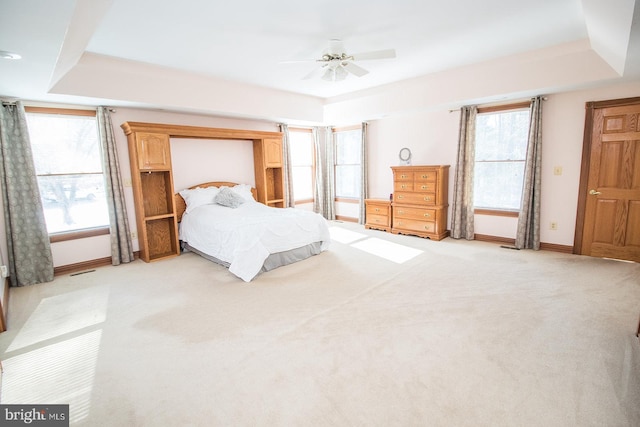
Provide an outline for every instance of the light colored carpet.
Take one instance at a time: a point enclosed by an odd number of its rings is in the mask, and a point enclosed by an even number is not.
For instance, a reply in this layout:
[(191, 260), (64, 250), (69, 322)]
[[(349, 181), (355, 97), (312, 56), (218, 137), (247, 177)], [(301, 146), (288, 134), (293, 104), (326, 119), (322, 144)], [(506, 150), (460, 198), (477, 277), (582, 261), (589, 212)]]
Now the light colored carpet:
[[(70, 403), (72, 425), (147, 426), (599, 426), (640, 426), (640, 342), (635, 336), (640, 310), (640, 265), (550, 252), (514, 251), (490, 243), (444, 240), (440, 242), (367, 230), (355, 224), (332, 223), (335, 239), (329, 251), (310, 259), (263, 274), (246, 284), (222, 268), (193, 254), (149, 264), (140, 261), (80, 275), (58, 277), (51, 283), (11, 290), (8, 331), (0, 335), (0, 351), (4, 367), (1, 403)], [(382, 258), (386, 250), (395, 261)]]

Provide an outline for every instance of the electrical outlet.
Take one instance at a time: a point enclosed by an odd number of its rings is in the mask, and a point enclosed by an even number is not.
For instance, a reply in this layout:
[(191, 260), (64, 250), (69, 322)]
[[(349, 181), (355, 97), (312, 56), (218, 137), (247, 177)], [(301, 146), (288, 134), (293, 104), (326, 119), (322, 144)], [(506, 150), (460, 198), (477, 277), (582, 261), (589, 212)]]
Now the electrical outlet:
[(557, 230), (558, 228), (558, 223), (554, 221), (550, 223), (550, 227), (548, 227), (552, 230)]
[(0, 275), (4, 278), (8, 277), (8, 269), (6, 265), (2, 265), (1, 267), (0, 265)]
[(134, 231), (129, 234), (131, 234), (131, 238), (133, 239), (137, 238), (137, 233)]
[(554, 175), (558, 175), (556, 176), (562, 175), (562, 166), (555, 166), (554, 169)]

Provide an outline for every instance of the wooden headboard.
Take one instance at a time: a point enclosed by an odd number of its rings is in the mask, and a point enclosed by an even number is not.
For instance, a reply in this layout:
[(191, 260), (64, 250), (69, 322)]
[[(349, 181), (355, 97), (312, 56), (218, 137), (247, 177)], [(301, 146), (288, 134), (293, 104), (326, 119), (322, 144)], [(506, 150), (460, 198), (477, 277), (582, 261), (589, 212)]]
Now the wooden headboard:
[[(182, 217), (186, 209), (186, 203), (183, 198), (179, 193), (175, 193), (174, 197), (176, 209), (177, 221), (181, 222)], [(238, 185), (237, 183), (229, 182), (209, 182), (195, 185), (187, 189), (194, 189), (198, 187), (203, 188), (212, 187), (210, 186), (219, 187), (223, 186), (232, 187)], [(252, 187), (251, 189), (253, 197), (257, 200), (257, 192), (256, 188)]]

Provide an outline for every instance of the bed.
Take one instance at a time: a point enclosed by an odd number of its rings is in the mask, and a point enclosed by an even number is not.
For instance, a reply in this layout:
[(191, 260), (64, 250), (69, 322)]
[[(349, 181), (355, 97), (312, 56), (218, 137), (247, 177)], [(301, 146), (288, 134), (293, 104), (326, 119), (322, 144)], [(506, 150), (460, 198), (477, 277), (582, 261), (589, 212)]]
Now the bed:
[(327, 249), (330, 243), (330, 236), (327, 222), (321, 215), (308, 211), (290, 208), (277, 208), (269, 207), (256, 201), (256, 190), (248, 185), (229, 182), (207, 182), (181, 191), (174, 196), (176, 205), (180, 239), (183, 250), (193, 252), (228, 268), (230, 272), (246, 282), (250, 281), (258, 274), (285, 265), (300, 261), (318, 254)]

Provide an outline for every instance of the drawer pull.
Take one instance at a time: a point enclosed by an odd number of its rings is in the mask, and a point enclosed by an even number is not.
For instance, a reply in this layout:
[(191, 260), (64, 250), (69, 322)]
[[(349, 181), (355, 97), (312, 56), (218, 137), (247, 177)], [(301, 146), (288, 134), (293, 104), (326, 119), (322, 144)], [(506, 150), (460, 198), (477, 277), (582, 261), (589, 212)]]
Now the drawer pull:
[(428, 175), (422, 175), (423, 180), (424, 179), (427, 179), (428, 177)]
[(427, 225), (425, 225), (424, 228), (425, 230), (429, 230), (429, 226)]
[(407, 178), (407, 175), (403, 175), (405, 174), (401, 175), (401, 178), (404, 178), (402, 179)]
[(404, 214), (404, 211), (399, 210), (398, 213), (400, 214)]
[(379, 208), (375, 208), (375, 211), (378, 212), (379, 212), (380, 209)]
[(429, 196), (425, 196), (424, 199), (426, 201), (431, 201), (431, 197)]
[(431, 216), (430, 213), (425, 213), (424, 216), (428, 218)]
[(425, 189), (428, 187), (426, 185), (422, 185), (421, 188), (421, 189)]
[(401, 195), (399, 195), (398, 198), (401, 199), (404, 197)]
[(400, 188), (405, 189), (406, 187), (406, 185), (404, 184), (400, 186), (402, 187)]

